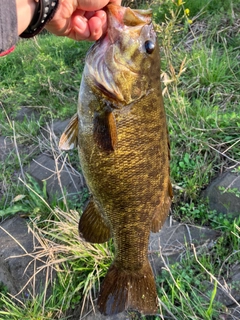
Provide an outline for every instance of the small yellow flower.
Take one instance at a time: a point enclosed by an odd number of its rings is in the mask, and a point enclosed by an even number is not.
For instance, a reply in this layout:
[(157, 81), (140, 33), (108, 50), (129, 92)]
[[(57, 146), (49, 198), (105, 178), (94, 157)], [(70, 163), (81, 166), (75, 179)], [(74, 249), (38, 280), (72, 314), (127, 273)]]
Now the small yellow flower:
[(187, 20), (190, 25), (193, 21), (191, 19), (187, 19)]
[(180, 6), (184, 4), (183, 0), (178, 0), (178, 6)]
[(187, 7), (184, 11), (187, 16), (189, 16), (190, 12), (190, 11)]

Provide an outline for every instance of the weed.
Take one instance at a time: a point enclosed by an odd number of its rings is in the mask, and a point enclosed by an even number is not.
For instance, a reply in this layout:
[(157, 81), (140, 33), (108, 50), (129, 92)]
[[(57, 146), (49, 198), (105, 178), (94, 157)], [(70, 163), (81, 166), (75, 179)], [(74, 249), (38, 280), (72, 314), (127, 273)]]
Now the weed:
[(62, 299), (63, 305), (61, 309), (66, 310), (80, 301), (80, 299), (91, 301), (92, 297), (95, 296), (99, 286), (100, 280), (105, 274), (109, 266), (113, 256), (111, 243), (93, 245), (80, 240), (78, 233), (78, 227), (79, 215), (77, 211), (65, 212), (59, 209), (55, 209), (50, 220), (46, 221), (47, 225), (44, 229), (40, 226), (37, 219), (32, 220), (32, 225), (34, 233), (42, 244), (42, 250), (36, 255), (48, 255), (49, 249), (53, 253), (48, 264), (51, 265), (58, 271), (59, 279), (59, 285), (62, 291)]
[(26, 189), (27, 193), (25, 194), (19, 194), (14, 197), (11, 202), (9, 206), (6, 207), (2, 210), (0, 210), (0, 217), (4, 218), (4, 217), (13, 215), (18, 212), (25, 213), (30, 217), (34, 217), (40, 214), (43, 220), (48, 216), (51, 211), (50, 207), (47, 203), (46, 182), (43, 182), (42, 189), (39, 184), (39, 183), (28, 174), (26, 174), (27, 184), (28, 182), (28, 188)]
[(1, 85), (0, 100), (8, 114), (14, 114), (19, 106), (45, 106), (42, 110), (46, 115), (48, 111), (55, 117), (66, 117), (71, 115), (75, 111), (75, 107), (77, 103), (77, 93), (81, 78), (81, 73), (83, 69), (83, 64), (85, 53), (89, 47), (89, 43), (85, 42), (78, 43), (66, 38), (58, 38), (52, 35), (47, 34), (38, 36), (36, 41), (21, 41), (13, 53), (0, 61), (0, 67), (1, 71), (0, 80)]
[(45, 299), (45, 294), (44, 290), (43, 293), (34, 297), (29, 297), (29, 299), (24, 301), (24, 302), (10, 295), (6, 295), (0, 292), (0, 302), (4, 305), (0, 309), (0, 319), (9, 320), (17, 320), (21, 319), (28, 320), (40, 320), (44, 319), (49, 320), (56, 319), (54, 318), (62, 319), (60, 310), (61, 304), (61, 298), (59, 292), (58, 285), (57, 287), (55, 282), (52, 287), (52, 293), (49, 298)]
[(223, 195), (223, 193), (228, 193), (233, 194), (237, 197), (240, 198), (240, 192), (238, 188), (229, 188), (219, 187), (219, 189)]
[(159, 298), (164, 305), (166, 306), (167, 312), (165, 310), (166, 315), (170, 312), (174, 317), (174, 319), (217, 319), (222, 306), (218, 303), (214, 301), (216, 291), (215, 287), (212, 292), (206, 292), (207, 288), (208, 279), (205, 274), (201, 273), (200, 269), (193, 258), (188, 263), (184, 265), (177, 263), (163, 270), (161, 274), (157, 279), (159, 294)]

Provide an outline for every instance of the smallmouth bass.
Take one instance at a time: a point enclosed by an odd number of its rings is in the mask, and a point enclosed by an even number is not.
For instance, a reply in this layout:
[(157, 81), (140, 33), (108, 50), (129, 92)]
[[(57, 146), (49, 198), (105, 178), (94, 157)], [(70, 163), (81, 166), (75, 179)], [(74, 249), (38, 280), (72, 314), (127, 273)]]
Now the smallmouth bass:
[(92, 46), (87, 54), (80, 88), (78, 110), (63, 133), (59, 145), (61, 149), (68, 150), (78, 145), (81, 167), (91, 194), (90, 200), (80, 219), (79, 226), (80, 236), (87, 241), (94, 243), (103, 243), (113, 236), (115, 248), (115, 257), (101, 285), (98, 301), (98, 308), (102, 314), (111, 315), (119, 313), (129, 308), (137, 310), (143, 314), (154, 314), (158, 311), (156, 286), (148, 257), (148, 246), (150, 231), (157, 232), (162, 226), (168, 214), (171, 203), (172, 193), (169, 170), (169, 144), (166, 118), (161, 91), (159, 46), (151, 21), (151, 10), (135, 10), (111, 4), (106, 7), (108, 18), (108, 32)]

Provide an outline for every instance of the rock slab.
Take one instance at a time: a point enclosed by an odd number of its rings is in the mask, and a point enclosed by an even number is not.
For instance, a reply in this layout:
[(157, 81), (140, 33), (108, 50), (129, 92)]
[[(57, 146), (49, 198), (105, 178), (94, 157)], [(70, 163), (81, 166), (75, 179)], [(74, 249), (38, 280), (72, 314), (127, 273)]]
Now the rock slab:
[(227, 214), (231, 213), (234, 217), (238, 218), (240, 215), (240, 175), (230, 172), (226, 172), (217, 178), (204, 190), (202, 195), (209, 200), (209, 206), (211, 210), (215, 210), (220, 213)]
[(81, 198), (81, 195), (84, 187), (86, 186), (82, 175), (66, 164), (60, 161), (56, 162), (51, 156), (45, 154), (41, 154), (34, 159), (30, 164), (26, 170), (33, 178), (40, 182), (46, 181), (46, 186), (50, 203), (54, 198), (55, 196), (59, 198), (65, 196), (68, 201), (73, 199), (77, 197)]
[(36, 274), (36, 271), (44, 264), (36, 259), (32, 256), (32, 252), (36, 252), (37, 240), (29, 229), (25, 220), (17, 216), (12, 218), (7, 220), (0, 224), (0, 283), (3, 283), (7, 287), (9, 292), (13, 295), (17, 295), (19, 292), (19, 298), (26, 298), (34, 292), (36, 293), (41, 291), (41, 287), (44, 287), (46, 278), (46, 270), (45, 268), (40, 272)]
[(190, 225), (179, 223), (171, 219), (171, 217), (166, 220), (164, 225), (161, 230), (157, 233), (151, 233), (150, 237), (149, 246), (149, 259), (152, 265), (155, 275), (159, 274), (161, 272), (161, 268), (166, 264), (168, 265), (177, 262), (181, 261), (184, 257), (187, 248), (189, 248), (191, 244), (194, 244), (197, 249), (199, 247), (203, 250), (209, 248), (213, 246), (215, 241), (219, 235), (219, 232), (212, 230), (208, 228)]

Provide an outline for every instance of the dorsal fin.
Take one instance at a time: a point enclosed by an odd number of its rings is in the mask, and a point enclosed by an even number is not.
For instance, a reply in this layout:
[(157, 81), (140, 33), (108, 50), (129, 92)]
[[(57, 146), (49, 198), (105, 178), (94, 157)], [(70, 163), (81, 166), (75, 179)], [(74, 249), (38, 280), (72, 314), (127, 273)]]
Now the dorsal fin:
[(78, 138), (78, 117), (77, 112), (71, 119), (69, 123), (62, 134), (59, 143), (59, 148), (62, 150), (67, 151), (75, 148), (76, 146), (77, 148)]

